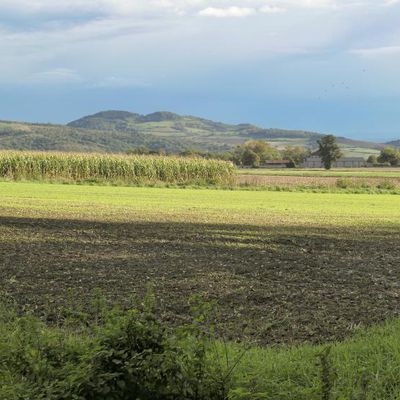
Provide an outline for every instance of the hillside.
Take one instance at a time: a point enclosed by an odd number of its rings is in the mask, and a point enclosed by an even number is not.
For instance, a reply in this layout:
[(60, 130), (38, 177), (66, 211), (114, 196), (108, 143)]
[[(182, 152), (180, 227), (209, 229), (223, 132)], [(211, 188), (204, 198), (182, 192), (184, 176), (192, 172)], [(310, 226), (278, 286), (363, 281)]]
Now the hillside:
[(400, 138), (399, 140), (391, 141), (386, 143), (386, 145), (394, 147), (396, 147), (400, 148)]
[(139, 146), (145, 146), (155, 149), (164, 149), (171, 152), (183, 150), (187, 148), (186, 144), (182, 144), (176, 139), (166, 137), (162, 138), (149, 134), (141, 134), (134, 132), (130, 132), (76, 128), (62, 125), (36, 124), (2, 121), (0, 124), (0, 149), (37, 150), (50, 151), (48, 150), (71, 151), (98, 152), (126, 152), (128, 149)]
[(306, 144), (312, 144), (322, 135), (314, 132), (295, 131), (276, 129), (265, 129), (249, 124), (232, 125), (191, 116), (183, 116), (169, 112), (157, 112), (147, 115), (143, 115), (121, 111), (105, 111), (93, 115), (84, 117), (68, 124), (69, 127), (141, 134), (149, 134), (164, 138), (169, 137), (174, 137), (184, 141), (188, 140), (201, 148), (207, 149), (210, 145), (218, 143), (222, 146), (228, 148), (249, 139), (266, 139), (275, 141), (283, 139), (288, 140), (296, 140)]
[[(206, 151), (224, 151), (248, 140), (254, 139), (267, 140), (277, 147), (281, 148), (288, 145), (298, 145), (314, 148), (318, 139), (323, 135), (319, 133), (296, 130), (270, 129), (261, 128), (250, 124), (232, 125), (191, 116), (184, 116), (169, 112), (157, 112), (145, 115), (123, 111), (103, 111), (71, 122), (66, 125), (38, 124), (4, 121), (0, 122), (0, 148), (5, 149), (81, 151), (95, 152), (125, 152), (133, 147), (146, 146), (154, 150), (163, 149), (169, 152), (178, 152), (187, 149), (194, 149)], [(367, 156), (378, 152), (384, 145), (376, 143), (360, 141), (339, 137), (338, 141), (346, 155), (358, 155)]]
[[(289, 145), (299, 145), (314, 148), (318, 139), (323, 135), (319, 133), (298, 130), (268, 129), (262, 128), (249, 124), (232, 125), (191, 116), (183, 116), (169, 112), (157, 112), (146, 115), (113, 110), (100, 112), (71, 122), (68, 126), (77, 128), (106, 130), (118, 132), (152, 135), (162, 138), (179, 138), (180, 143), (197, 149), (208, 150), (217, 148), (228, 149), (247, 140), (256, 139), (267, 140), (277, 147), (283, 147)], [(339, 136), (338, 141), (346, 155), (355, 155), (367, 157), (371, 154), (378, 153), (379, 149), (383, 147), (381, 144), (363, 141), (354, 140)]]

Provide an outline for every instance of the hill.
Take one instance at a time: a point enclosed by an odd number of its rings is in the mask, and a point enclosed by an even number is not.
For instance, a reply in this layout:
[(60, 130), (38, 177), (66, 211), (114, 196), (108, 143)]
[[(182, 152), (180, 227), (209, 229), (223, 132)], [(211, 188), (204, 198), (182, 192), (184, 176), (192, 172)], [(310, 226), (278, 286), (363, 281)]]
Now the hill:
[[(75, 120), (66, 125), (38, 124), (4, 121), (0, 122), (0, 149), (48, 150), (102, 152), (124, 152), (133, 147), (146, 146), (154, 150), (163, 149), (169, 152), (177, 152), (189, 149), (195, 149), (205, 151), (224, 151), (248, 140), (255, 139), (266, 140), (279, 148), (289, 145), (299, 145), (311, 148), (315, 148), (317, 140), (323, 135), (321, 133), (298, 130), (288, 130), (271, 128), (267, 129), (250, 124), (244, 124), (232, 125), (193, 116), (180, 115), (175, 113), (162, 111), (144, 115), (125, 111), (112, 110), (104, 111)], [(359, 141), (341, 137), (337, 139), (346, 155), (358, 155), (367, 156), (378, 152), (384, 145), (376, 143)]]
[(400, 148), (400, 140), (394, 140), (396, 141), (392, 141), (385, 143), (385, 145), (393, 147), (397, 147)]
[[(105, 111), (79, 119), (67, 125), (72, 127), (107, 130), (130, 133), (149, 134), (164, 138), (179, 138), (181, 143), (185, 143), (190, 147), (203, 150), (222, 149), (227, 149), (251, 139), (267, 140), (277, 147), (281, 148), (288, 145), (301, 146), (312, 148), (316, 147), (318, 139), (323, 136), (321, 133), (298, 130), (288, 130), (271, 128), (267, 129), (248, 124), (232, 125), (191, 116), (183, 116), (169, 112), (157, 112), (146, 115), (113, 110)], [(338, 141), (346, 155), (353, 156), (357, 155), (367, 157), (371, 154), (376, 154), (383, 146), (382, 144), (349, 139), (344, 137), (339, 137)]]
[(68, 127), (113, 131), (155, 135), (161, 137), (178, 137), (182, 140), (188, 139), (202, 147), (212, 140), (213, 143), (220, 143), (221, 145), (229, 147), (244, 140), (255, 139), (267, 139), (272, 140), (283, 139), (307, 141), (314, 142), (323, 135), (318, 133), (292, 130), (272, 129), (265, 129), (249, 124), (243, 124), (233, 125), (209, 120), (192, 116), (183, 116), (169, 112), (157, 112), (146, 115), (142, 115), (135, 113), (129, 113), (122, 111), (105, 111), (99, 113), (81, 118), (68, 124)]
[(2, 121), (0, 124), (0, 149), (35, 150), (50, 151), (48, 150), (69, 151), (94, 152), (126, 152), (128, 149), (139, 146), (145, 146), (155, 149), (164, 149), (171, 152), (186, 150), (187, 146), (181, 143), (176, 139), (166, 137), (162, 138), (149, 134), (140, 134), (136, 132), (128, 132), (108, 130), (101, 130), (71, 127), (62, 125), (40, 124), (36, 124)]

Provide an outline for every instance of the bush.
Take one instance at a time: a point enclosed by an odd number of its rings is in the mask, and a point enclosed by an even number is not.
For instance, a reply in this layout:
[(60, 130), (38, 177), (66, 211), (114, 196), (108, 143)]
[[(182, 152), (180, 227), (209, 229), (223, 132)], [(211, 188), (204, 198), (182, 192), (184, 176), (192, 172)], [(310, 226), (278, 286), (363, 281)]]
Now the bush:
[(394, 190), (396, 188), (396, 184), (395, 186), (394, 182), (387, 180), (383, 180), (385, 181), (380, 182), (377, 186), (378, 189), (389, 190)]
[(336, 182), (336, 186), (339, 188), (343, 188), (343, 189), (352, 187), (353, 186), (354, 186), (353, 182), (349, 179), (345, 178), (338, 178)]
[(209, 339), (200, 325), (195, 323), (175, 329), (169, 328), (158, 320), (150, 307), (123, 312), (117, 308), (111, 309), (101, 306), (96, 314), (88, 315), (71, 311), (65, 314), (66, 318), (62, 327), (48, 327), (35, 317), (29, 316), (18, 317), (15, 312), (3, 305), (0, 310), (0, 393), (0, 399), (42, 399), (51, 400), (66, 399), (121, 400), (125, 399), (156, 400), (192, 399), (201, 400), (225, 399), (228, 391), (223, 381), (218, 379), (218, 374), (207, 355), (209, 351)]

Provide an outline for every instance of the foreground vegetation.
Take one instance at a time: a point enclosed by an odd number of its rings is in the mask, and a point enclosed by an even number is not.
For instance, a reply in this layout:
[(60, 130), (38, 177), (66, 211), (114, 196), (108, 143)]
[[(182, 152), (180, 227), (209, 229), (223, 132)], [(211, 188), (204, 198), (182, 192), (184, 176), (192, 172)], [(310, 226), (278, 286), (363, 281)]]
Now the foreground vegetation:
[(36, 399), (59, 400), (63, 399), (126, 400), (134, 398), (144, 400), (261, 400), (330, 400), (351, 399), (360, 400), (373, 399), (396, 400), (400, 395), (400, 333), (400, 321), (393, 321), (380, 327), (367, 330), (360, 329), (353, 337), (343, 342), (317, 346), (303, 345), (295, 347), (265, 348), (225, 342), (216, 338), (209, 305), (193, 300), (191, 322), (174, 328), (162, 323), (154, 312), (154, 300), (148, 296), (141, 307), (124, 312), (118, 307), (110, 308), (100, 295), (91, 298), (90, 310), (84, 311), (76, 302), (73, 308), (64, 307), (61, 322), (56, 326), (47, 326), (37, 318), (30, 315), (18, 316), (10, 305), (3, 302), (0, 307), (0, 400)]
[(198, 400), (227, 399), (229, 371), (219, 372), (216, 364), (212, 363), (207, 353), (208, 343), (205, 332), (199, 324), (202, 317), (201, 311), (192, 324), (172, 329), (159, 322), (148, 299), (142, 309), (132, 309), (125, 313), (117, 308), (110, 309), (100, 297), (92, 298), (92, 306), (90, 312), (69, 308), (64, 308), (62, 326), (49, 328), (33, 316), (20, 317), (3, 303), (0, 309), (0, 400), (35, 399), (57, 400), (61, 399), (104, 400), (130, 399), (147, 400), (191, 399)]
[(227, 162), (194, 158), (189, 159), (180, 157), (154, 156), (133, 156), (69, 153), (8, 152), (0, 152), (0, 177), (15, 180), (53, 180), (58, 181), (63, 180), (75, 182), (84, 181), (133, 184), (171, 183), (176, 184), (226, 184), (232, 181), (233, 166)]

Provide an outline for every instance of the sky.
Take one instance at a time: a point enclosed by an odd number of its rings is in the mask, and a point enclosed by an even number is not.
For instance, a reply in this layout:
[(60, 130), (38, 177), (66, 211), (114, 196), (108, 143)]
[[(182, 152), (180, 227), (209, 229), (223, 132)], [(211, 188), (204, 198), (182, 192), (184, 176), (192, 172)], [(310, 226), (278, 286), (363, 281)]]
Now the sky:
[(0, 119), (39, 122), (65, 123), (85, 115), (109, 109), (146, 113), (162, 110), (199, 116), (229, 123), (252, 123), (260, 126), (314, 131), (382, 142), (400, 138), (400, 0), (67, 0), (0, 0)]

